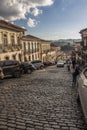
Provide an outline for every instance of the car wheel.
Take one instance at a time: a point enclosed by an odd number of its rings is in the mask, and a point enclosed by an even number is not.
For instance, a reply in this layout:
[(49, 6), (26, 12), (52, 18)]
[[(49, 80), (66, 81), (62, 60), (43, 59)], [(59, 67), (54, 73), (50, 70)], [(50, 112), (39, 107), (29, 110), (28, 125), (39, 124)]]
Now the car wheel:
[(32, 72), (31, 68), (30, 70), (29, 68), (27, 71), (27, 74), (31, 74)]
[(21, 75), (19, 71), (15, 71), (17, 72), (14, 72), (14, 77), (16, 78), (20, 78)]
[(40, 69), (43, 69), (45, 67), (41, 66), (40, 65)]

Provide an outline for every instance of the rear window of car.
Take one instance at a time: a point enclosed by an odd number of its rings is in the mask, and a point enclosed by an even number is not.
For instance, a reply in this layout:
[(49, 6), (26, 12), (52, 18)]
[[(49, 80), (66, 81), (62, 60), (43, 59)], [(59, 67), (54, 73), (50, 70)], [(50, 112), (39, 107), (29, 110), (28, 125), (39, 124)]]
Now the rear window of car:
[(13, 65), (18, 65), (20, 63), (17, 61), (13, 61)]
[(31, 65), (27, 62), (20, 63), (23, 65), (27, 66)]
[(38, 60), (30, 62), (33, 64), (34, 63), (41, 63), (43, 61)]
[(13, 62), (11, 61), (5, 61), (5, 66), (9, 66), (13, 65)]

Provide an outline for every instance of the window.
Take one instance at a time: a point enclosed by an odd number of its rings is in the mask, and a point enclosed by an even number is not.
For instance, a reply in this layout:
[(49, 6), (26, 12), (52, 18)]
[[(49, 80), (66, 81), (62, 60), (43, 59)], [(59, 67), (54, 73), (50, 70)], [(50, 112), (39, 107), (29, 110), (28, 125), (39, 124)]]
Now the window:
[(28, 51), (30, 54), (30, 43), (28, 43)]
[(38, 43), (35, 43), (35, 52), (37, 52), (37, 47), (36, 44)]
[(5, 64), (5, 66), (9, 66), (13, 65), (13, 62), (11, 61), (6, 61)]
[(37, 54), (35, 54), (35, 59), (37, 59)]
[(20, 47), (20, 40), (18, 36), (17, 38), (17, 42)]
[(11, 36), (11, 43), (13, 47), (15, 44), (14, 36)]
[(34, 60), (34, 55), (32, 55), (32, 60)]
[(9, 56), (5, 56), (5, 60), (9, 60), (10, 59)]
[(38, 53), (38, 57), (39, 59), (39, 55)]
[(3, 39), (4, 46), (7, 46), (7, 36), (8, 35), (4, 34)]
[(25, 42), (23, 43), (24, 49), (24, 53), (26, 53), (26, 43)]
[(4, 63), (3, 61), (0, 61), (0, 67), (3, 67)]
[(13, 57), (13, 60), (16, 60), (16, 55), (11, 56)]
[(29, 56), (29, 61), (31, 61), (31, 56)]
[(19, 57), (19, 61), (22, 61), (22, 55), (20, 54), (17, 56)]
[(32, 54), (33, 52), (33, 43), (31, 44), (32, 48)]
[(24, 60), (25, 62), (28, 61), (26, 56), (24, 56)]
[(34, 64), (35, 63), (41, 63), (43, 61), (39, 60), (33, 60), (35, 61), (30, 62)]
[(37, 43), (37, 51), (39, 51), (39, 43)]

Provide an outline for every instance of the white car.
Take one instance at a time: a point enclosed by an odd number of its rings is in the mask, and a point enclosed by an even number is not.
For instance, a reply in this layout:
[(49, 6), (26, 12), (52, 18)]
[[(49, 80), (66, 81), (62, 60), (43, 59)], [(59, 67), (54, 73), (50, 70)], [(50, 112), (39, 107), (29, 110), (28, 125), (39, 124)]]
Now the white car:
[(78, 98), (76, 98), (80, 100), (78, 101), (80, 101), (82, 108), (85, 118), (87, 124), (87, 66), (85, 69), (84, 68), (78, 77), (77, 80), (77, 88), (78, 86), (77, 90), (78, 94)]
[(59, 60), (57, 63), (57, 67), (64, 67), (64, 61), (63, 60)]

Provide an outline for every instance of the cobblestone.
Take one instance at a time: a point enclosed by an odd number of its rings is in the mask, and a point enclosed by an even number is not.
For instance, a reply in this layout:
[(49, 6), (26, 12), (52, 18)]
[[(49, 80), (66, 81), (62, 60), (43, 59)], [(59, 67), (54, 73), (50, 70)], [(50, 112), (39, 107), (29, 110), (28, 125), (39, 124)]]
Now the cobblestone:
[(87, 126), (84, 120), (84, 116), (80, 105), (77, 104), (76, 97), (77, 93), (76, 92), (76, 88), (71, 86), (71, 74), (67, 71), (66, 67), (62, 68), (56, 68), (56, 66), (50, 66), (45, 69), (41, 70), (38, 70), (34, 72), (30, 75), (27, 74), (18, 79), (11, 79), (13, 78), (5, 79), (0, 85), (0, 130), (87, 130)]

